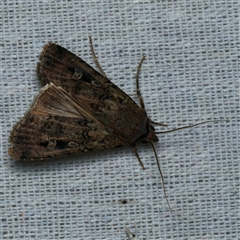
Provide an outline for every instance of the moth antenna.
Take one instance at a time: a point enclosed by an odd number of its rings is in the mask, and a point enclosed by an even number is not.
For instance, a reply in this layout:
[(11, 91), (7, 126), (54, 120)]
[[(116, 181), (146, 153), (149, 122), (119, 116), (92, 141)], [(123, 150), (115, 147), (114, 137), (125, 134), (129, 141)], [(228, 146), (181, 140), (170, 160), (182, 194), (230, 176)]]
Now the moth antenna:
[(136, 76), (136, 89), (137, 95), (139, 99), (140, 106), (143, 108), (145, 108), (144, 102), (142, 96), (140, 92), (139, 83), (139, 75), (141, 68), (142, 64), (146, 57), (144, 56), (146, 55), (143, 55), (141, 60), (138, 66)]
[(92, 39), (89, 35), (89, 39), (91, 50), (92, 55), (94, 59), (94, 61), (100, 71), (103, 76), (107, 78), (107, 77), (98, 60), (96, 56), (92, 42)]
[(164, 178), (160, 167), (160, 164), (156, 150), (156, 149), (152, 140), (149, 141), (151, 145), (154, 152), (155, 156), (159, 171), (161, 177), (162, 183), (163, 188), (164, 196), (166, 199), (170, 212), (172, 213), (172, 212), (167, 196), (164, 182)]
[(162, 126), (167, 127), (169, 125), (165, 123), (161, 123), (153, 121), (150, 119), (149, 119), (151, 123)]
[(133, 146), (132, 149), (136, 156), (140, 164), (144, 171), (145, 168), (143, 164), (137, 151), (137, 150), (136, 146)]
[(170, 130), (165, 131), (161, 132), (156, 132), (156, 134), (163, 134), (172, 132), (188, 128), (190, 128), (200, 125), (205, 124), (211, 122), (228, 121), (226, 120), (208, 120), (210, 121), (206, 121), (191, 125), (181, 127)]

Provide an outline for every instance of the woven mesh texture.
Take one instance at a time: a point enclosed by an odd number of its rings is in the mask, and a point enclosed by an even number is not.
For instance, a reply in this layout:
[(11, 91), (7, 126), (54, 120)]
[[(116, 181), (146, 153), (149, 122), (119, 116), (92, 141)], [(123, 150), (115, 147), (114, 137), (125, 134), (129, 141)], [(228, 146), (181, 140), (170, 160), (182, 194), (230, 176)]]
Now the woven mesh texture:
[[(240, 163), (239, 159), (240, 81), (239, 63), (240, 35), (239, 1), (224, 0), (214, 1), (177, 1), (112, 0), (70, 1), (21, 0), (17, 1), (1, 1), (0, 12), (1, 19), (0, 70), (0, 106), (1, 110), (0, 143), (1, 198), (0, 202), (1, 212), (0, 239), (127, 239), (125, 225), (141, 239), (240, 239), (240, 208), (239, 183)], [(13, 126), (26, 112), (40, 89), (35, 70), (39, 54), (46, 43), (50, 41), (57, 43), (75, 53), (95, 68), (94, 60), (91, 55), (88, 36), (92, 36), (96, 54), (109, 79), (138, 102), (135, 92), (135, 73), (142, 54), (147, 55), (140, 76), (140, 86), (148, 115), (152, 120), (168, 123), (170, 129), (212, 119), (228, 119), (228, 122), (211, 123), (172, 133), (159, 135), (159, 142), (155, 144), (164, 176), (166, 191), (172, 210), (171, 215), (163, 193), (162, 185), (153, 151), (150, 145), (138, 144), (139, 156), (147, 169), (142, 170), (131, 148), (119, 148), (93, 152), (55, 160), (27, 162), (15, 161), (8, 156), (8, 137)], [(167, 130), (162, 127), (156, 127), (157, 131)]]

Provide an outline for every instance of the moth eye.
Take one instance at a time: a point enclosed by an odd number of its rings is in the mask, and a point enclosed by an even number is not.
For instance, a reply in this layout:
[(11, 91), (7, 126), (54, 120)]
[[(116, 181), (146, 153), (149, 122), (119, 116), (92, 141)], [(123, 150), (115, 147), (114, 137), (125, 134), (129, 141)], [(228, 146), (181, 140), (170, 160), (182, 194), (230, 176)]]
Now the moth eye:
[(83, 75), (82, 69), (77, 65), (74, 67), (74, 72), (72, 76), (72, 79), (77, 80), (81, 79)]
[(47, 149), (52, 150), (54, 150), (57, 144), (57, 141), (55, 140), (49, 140), (48, 142)]
[(151, 124), (150, 126), (150, 130), (154, 131), (155, 133), (155, 129)]
[(78, 145), (79, 144), (73, 141), (70, 141), (67, 145), (70, 147), (77, 147)]
[(92, 80), (91, 83), (92, 85), (97, 87), (101, 87), (101, 83), (95, 80)]

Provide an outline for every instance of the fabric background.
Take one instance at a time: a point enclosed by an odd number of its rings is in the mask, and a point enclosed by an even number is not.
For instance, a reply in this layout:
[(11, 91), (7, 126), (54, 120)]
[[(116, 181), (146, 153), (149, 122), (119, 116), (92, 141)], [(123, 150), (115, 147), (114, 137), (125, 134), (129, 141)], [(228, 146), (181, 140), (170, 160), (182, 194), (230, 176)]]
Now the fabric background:
[[(16, 1), (1, 1), (0, 13), (1, 19), (0, 87), (1, 121), (0, 132), (1, 180), (1, 220), (0, 239), (127, 239), (125, 225), (141, 239), (240, 239), (239, 176), (240, 169), (239, 156), (240, 74), (239, 69), (240, 30), (239, 1), (224, 0), (214, 1), (171, 1), (111, 0), (73, 1), (20, 0)], [(140, 86), (149, 117), (156, 121), (168, 123), (168, 129), (212, 119), (228, 119), (229, 122), (212, 123), (168, 134), (159, 135), (160, 141), (155, 144), (164, 176), (167, 195), (172, 209), (171, 215), (163, 194), (162, 185), (153, 151), (150, 145), (138, 145), (139, 154), (147, 170), (142, 170), (131, 148), (122, 148), (93, 152), (55, 160), (28, 162), (15, 161), (8, 156), (8, 137), (13, 126), (26, 112), (40, 89), (35, 70), (39, 54), (46, 43), (51, 41), (59, 44), (73, 52), (96, 68), (90, 50), (88, 36), (92, 36), (96, 54), (108, 78), (138, 102), (135, 92), (135, 75), (138, 64), (143, 54), (147, 56), (140, 73)], [(167, 129), (155, 127), (159, 132)]]

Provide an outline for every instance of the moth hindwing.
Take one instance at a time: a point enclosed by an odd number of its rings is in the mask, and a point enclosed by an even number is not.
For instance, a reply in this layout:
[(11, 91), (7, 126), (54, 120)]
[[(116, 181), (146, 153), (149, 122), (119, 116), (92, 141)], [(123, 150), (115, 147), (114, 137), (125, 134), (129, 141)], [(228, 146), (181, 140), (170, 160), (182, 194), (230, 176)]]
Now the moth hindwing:
[(9, 150), (9, 154), (14, 158), (18, 160), (23, 159), (41, 159), (64, 156), (80, 152), (123, 146), (130, 146), (134, 147), (137, 142), (146, 142), (159, 141), (151, 124), (151, 120), (148, 118), (144, 107), (140, 107), (125, 93), (110, 81), (109, 79), (98, 72), (80, 58), (59, 45), (52, 43), (44, 45), (37, 68), (37, 75), (43, 87), (38, 95), (35, 99), (30, 109), (20, 121), (14, 126), (10, 136), (10, 141), (12, 145)]

